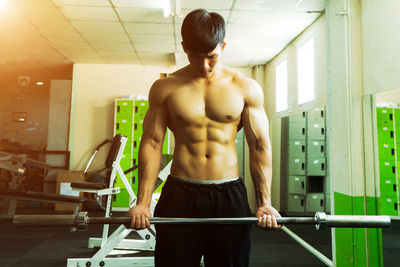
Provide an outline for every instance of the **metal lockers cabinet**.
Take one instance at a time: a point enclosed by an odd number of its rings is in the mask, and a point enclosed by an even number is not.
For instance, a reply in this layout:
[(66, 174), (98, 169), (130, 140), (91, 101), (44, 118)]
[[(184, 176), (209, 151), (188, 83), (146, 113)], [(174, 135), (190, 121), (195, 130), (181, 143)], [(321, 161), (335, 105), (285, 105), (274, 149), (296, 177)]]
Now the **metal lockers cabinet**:
[(320, 157), (318, 158), (308, 158), (307, 161), (307, 175), (314, 176), (325, 176), (326, 174), (326, 160), (324, 157)]
[(306, 121), (307, 115), (305, 111), (302, 112), (297, 114), (290, 115), (288, 118), (289, 124), (294, 123), (300, 123), (306, 125)]
[(325, 141), (323, 140), (311, 140), (307, 141), (307, 157), (310, 158), (325, 157)]
[(311, 194), (307, 194), (306, 197), (306, 210), (307, 212), (311, 212), (324, 211), (325, 205), (324, 201), (325, 197), (323, 193), (313, 193)]
[(380, 180), (380, 188), (381, 196), (388, 197), (395, 197), (396, 199), (398, 192), (398, 186), (396, 183), (396, 179), (391, 178), (387, 178), (381, 177)]
[(290, 194), (288, 198), (288, 211), (293, 212), (304, 212), (305, 210), (305, 195), (295, 195)]
[[(380, 126), (391, 126), (393, 125), (395, 112), (393, 108), (378, 108), (376, 109), (377, 121), (377, 125)], [(399, 113), (398, 115), (400, 115)]]
[(306, 138), (306, 124), (305, 124), (297, 122), (290, 123), (290, 121), (288, 126), (289, 130), (289, 140), (305, 140)]
[(325, 112), (325, 108), (318, 108), (311, 110), (307, 111), (307, 118), (309, 124), (311, 122), (316, 123), (320, 123), (324, 124), (325, 122), (326, 113)]
[(312, 123), (312, 122), (307, 124), (307, 139), (310, 140), (325, 140), (325, 124), (323, 123)]
[(293, 157), (305, 155), (306, 151), (306, 141), (304, 140), (289, 140), (288, 143), (288, 149), (289, 157)]
[(288, 160), (288, 174), (291, 175), (305, 175), (305, 170), (306, 166), (305, 157), (303, 156), (298, 156), (300, 157), (296, 157), (290, 158)]
[(306, 176), (289, 176), (288, 191), (289, 194), (299, 194), (304, 195), (306, 192)]
[(391, 215), (396, 216), (399, 214), (398, 207), (397, 197), (381, 197), (381, 200), (382, 214), (387, 215)]

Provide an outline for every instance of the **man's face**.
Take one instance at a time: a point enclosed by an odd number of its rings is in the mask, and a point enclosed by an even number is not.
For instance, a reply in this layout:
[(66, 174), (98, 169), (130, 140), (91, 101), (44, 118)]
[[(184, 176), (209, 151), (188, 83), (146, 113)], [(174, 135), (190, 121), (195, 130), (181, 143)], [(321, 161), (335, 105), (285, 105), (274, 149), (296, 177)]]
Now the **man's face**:
[(185, 50), (186, 53), (189, 61), (192, 66), (199, 75), (206, 78), (211, 76), (217, 64), (225, 46), (225, 43), (221, 44), (218, 44), (215, 49), (207, 53), (195, 53)]

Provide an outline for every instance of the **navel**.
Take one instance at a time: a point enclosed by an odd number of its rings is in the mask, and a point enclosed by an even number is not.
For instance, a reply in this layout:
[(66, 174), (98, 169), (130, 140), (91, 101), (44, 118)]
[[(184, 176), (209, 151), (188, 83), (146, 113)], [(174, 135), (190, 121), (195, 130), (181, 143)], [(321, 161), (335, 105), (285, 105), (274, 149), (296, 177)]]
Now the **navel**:
[(206, 154), (205, 156), (207, 159), (211, 157), (209, 154)]

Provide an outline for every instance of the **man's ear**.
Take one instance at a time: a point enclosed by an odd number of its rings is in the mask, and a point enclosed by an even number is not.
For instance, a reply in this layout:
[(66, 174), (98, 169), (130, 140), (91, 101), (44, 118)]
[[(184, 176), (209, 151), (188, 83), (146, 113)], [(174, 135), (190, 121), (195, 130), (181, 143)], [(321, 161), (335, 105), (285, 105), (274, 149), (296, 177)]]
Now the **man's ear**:
[(187, 53), (183, 40), (181, 43), (183, 49), (185, 53)]
[(226, 41), (225, 43), (224, 41), (221, 47), (221, 51), (223, 51), (226, 45)]

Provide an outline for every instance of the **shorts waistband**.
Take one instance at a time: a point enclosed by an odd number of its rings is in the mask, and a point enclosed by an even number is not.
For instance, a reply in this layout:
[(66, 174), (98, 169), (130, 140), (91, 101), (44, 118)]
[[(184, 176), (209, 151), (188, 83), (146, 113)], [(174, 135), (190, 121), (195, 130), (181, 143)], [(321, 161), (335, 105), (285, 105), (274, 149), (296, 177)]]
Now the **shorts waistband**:
[(240, 177), (230, 178), (225, 179), (209, 180), (205, 180), (195, 179), (191, 178), (181, 177), (171, 175), (169, 176), (175, 179), (191, 183), (203, 185), (216, 184), (221, 184), (228, 183), (232, 182), (237, 181), (241, 178)]

